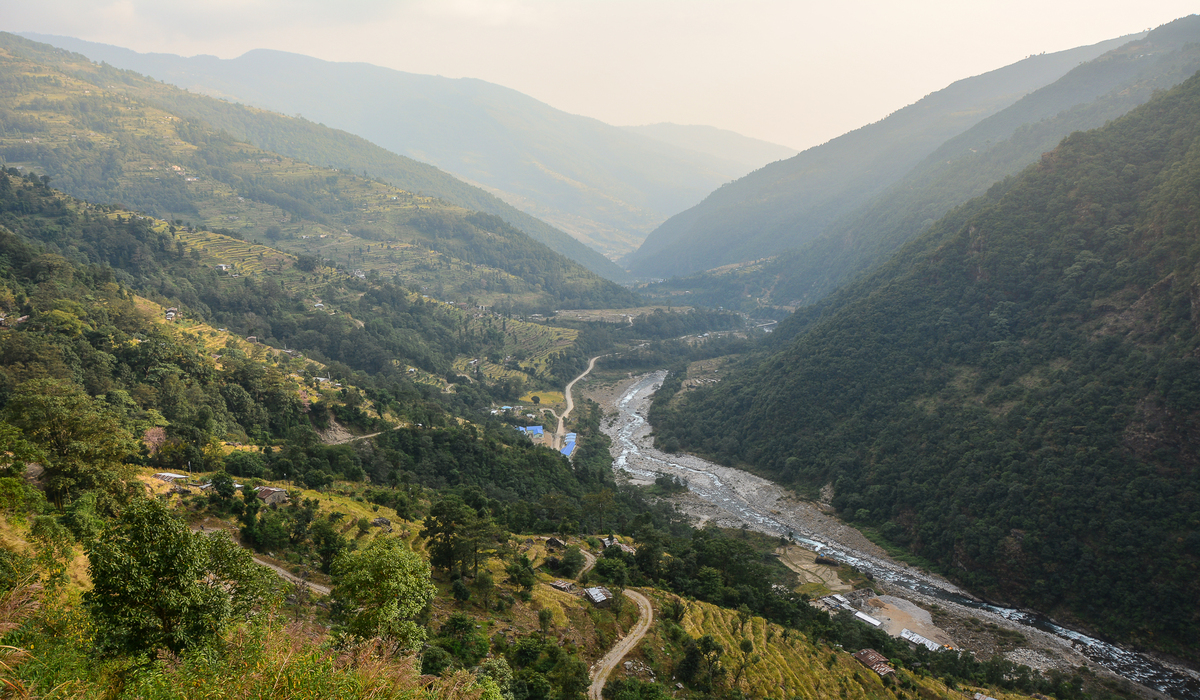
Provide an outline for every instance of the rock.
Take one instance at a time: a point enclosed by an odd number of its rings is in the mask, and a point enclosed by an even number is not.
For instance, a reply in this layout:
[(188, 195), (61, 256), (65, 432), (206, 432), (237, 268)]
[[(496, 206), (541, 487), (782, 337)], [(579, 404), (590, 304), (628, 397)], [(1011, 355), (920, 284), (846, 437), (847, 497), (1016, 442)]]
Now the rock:
[(633, 662), (631, 661), (627, 661), (623, 664), (627, 672), (628, 671), (632, 671), (633, 667)]

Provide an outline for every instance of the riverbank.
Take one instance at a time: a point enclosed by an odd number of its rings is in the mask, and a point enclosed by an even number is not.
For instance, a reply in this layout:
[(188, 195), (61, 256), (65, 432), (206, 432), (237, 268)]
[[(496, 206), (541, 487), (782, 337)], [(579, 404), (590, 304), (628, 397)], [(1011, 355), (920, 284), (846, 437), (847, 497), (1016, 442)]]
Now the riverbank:
[[(1085, 667), (1102, 679), (1129, 681), (1080, 652), (1097, 650), (1079, 647), (1080, 643), (1026, 624), (995, 611), (957, 604), (952, 598), (972, 602), (969, 594), (945, 579), (894, 560), (861, 533), (833, 517), (828, 506), (803, 500), (772, 482), (740, 470), (718, 465), (691, 455), (666, 454), (655, 450), (644, 412), (665, 375), (664, 371), (611, 382), (598, 382), (580, 387), (584, 395), (602, 405), (606, 415), (601, 427), (610, 438), (618, 477), (636, 484), (650, 483), (659, 472), (676, 476), (688, 482), (690, 492), (668, 499), (696, 524), (712, 522), (723, 527), (747, 527), (773, 535), (789, 536), (812, 549), (829, 553), (875, 574), (874, 589), (879, 593), (897, 597), (934, 614), (934, 620), (956, 646), (986, 659), (997, 653), (1040, 670), (1054, 669), (1073, 674)], [(1140, 683), (1133, 684), (1144, 697), (1163, 698), (1172, 697)], [(1129, 674), (1134, 682), (1141, 678), (1136, 671)], [(1105, 653), (1128, 653), (1115, 648)]]

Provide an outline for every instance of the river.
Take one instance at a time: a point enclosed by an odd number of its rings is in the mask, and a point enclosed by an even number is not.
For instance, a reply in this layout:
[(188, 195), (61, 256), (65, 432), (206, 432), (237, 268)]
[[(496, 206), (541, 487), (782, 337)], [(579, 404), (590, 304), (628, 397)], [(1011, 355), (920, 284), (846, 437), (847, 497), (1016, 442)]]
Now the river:
[(617, 419), (604, 427), (613, 442), (614, 469), (650, 480), (663, 473), (684, 477), (690, 491), (732, 517), (761, 532), (786, 537), (821, 554), (842, 560), (880, 580), (928, 597), (989, 612), (1019, 624), (1035, 628), (1062, 639), (1093, 662), (1125, 678), (1181, 700), (1200, 698), (1200, 675), (1167, 666), (1147, 656), (1059, 625), (1039, 613), (993, 605), (978, 599), (944, 579), (913, 570), (863, 546), (863, 537), (833, 537), (828, 530), (818, 533), (780, 508), (770, 507), (779, 500), (763, 498), (762, 493), (781, 490), (772, 483), (751, 474), (693, 457), (665, 454), (651, 447), (650, 428), (644, 415), (651, 398), (667, 374), (664, 370), (639, 377), (616, 398)]

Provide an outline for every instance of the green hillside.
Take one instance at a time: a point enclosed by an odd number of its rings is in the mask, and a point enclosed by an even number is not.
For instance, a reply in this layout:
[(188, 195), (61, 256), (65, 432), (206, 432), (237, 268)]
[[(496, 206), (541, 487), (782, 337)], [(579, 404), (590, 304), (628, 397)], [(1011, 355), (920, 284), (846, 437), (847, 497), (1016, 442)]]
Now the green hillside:
[(1099, 127), (1147, 101), (1155, 92), (1175, 86), (1200, 69), (1200, 16), (1191, 16), (1158, 28), (1141, 40), (1130, 42), (1072, 70), (1059, 80), (1035, 92), (942, 145), (924, 161), (867, 206), (831, 226), (819, 240), (801, 250), (782, 254), (772, 269), (780, 274), (770, 296), (782, 304), (810, 303), (847, 282), (856, 275), (879, 264), (955, 206), (984, 193), (988, 187), (1031, 164), (1070, 133)]
[(709, 194), (703, 202), (672, 217), (652, 232), (638, 250), (624, 258), (625, 265), (639, 277), (670, 277), (768, 256), (815, 239), (830, 224), (870, 200), (913, 168), (945, 141), (1014, 103), (1027, 93), (1053, 82), (1077, 65), (1128, 41), (1128, 37), (1048, 55), (1033, 56), (1012, 65), (959, 81), (884, 118), (785, 160), (770, 164)]
[(312, 120), (361, 136), (390, 151), (426, 162), (486, 190), (609, 255), (621, 255), (637, 247), (648, 232), (671, 215), (698, 202), (714, 188), (751, 170), (739, 163), (636, 134), (587, 117), (567, 113), (511, 89), (480, 80), (412, 74), (363, 63), (340, 63), (260, 48), (228, 61), (205, 56), (187, 58), (165, 54), (139, 54), (125, 49), (64, 38), (34, 36), (116, 66), (133, 69), (198, 94), (215, 95), (287, 114), (301, 114)]
[(94, 202), (115, 202), (160, 216), (243, 238), (264, 241), (310, 260), (368, 272), (429, 291), (442, 298), (474, 298), (478, 303), (520, 309), (625, 305), (634, 299), (629, 292), (566, 259), (492, 215), (473, 212), (367, 178), (304, 163), (242, 143), (202, 123), (188, 121), (115, 88), (103, 88), (7, 52), (0, 59), (0, 69), (6, 88), (0, 99), (3, 134), (0, 138), (0, 159), (47, 173), (64, 191)]
[(829, 299), (825, 307), (781, 323), (774, 351), (714, 387), (658, 400), (652, 419), (660, 436), (730, 463), (742, 463), (811, 493), (831, 483), (842, 515), (933, 561), (976, 591), (1077, 620), (1103, 633), (1195, 659), (1200, 657), (1196, 567), (1200, 564), (1200, 457), (1191, 436), (1200, 417), (1197, 297), (1197, 187), (1200, 176), (1200, 75), (1101, 129), (1074, 134), (1033, 166), (951, 213), (880, 268)]
[(1147, 101), (1156, 90), (1168, 89), (1200, 70), (1200, 17), (1190, 16), (1155, 29), (1142, 39), (1130, 42), (1074, 69), (1055, 82), (1032, 93), (943, 144), (893, 185), (864, 205), (831, 223), (817, 240), (769, 259), (668, 280), (642, 290), (654, 299), (688, 291), (690, 303), (753, 310), (766, 306), (788, 308), (814, 303), (863, 272), (886, 261), (900, 246), (925, 230), (953, 207), (983, 193), (994, 183), (1020, 171), (1072, 132), (1096, 128)]
[(118, 85), (128, 94), (135, 95), (186, 119), (203, 122), (263, 149), (315, 164), (356, 173), (367, 173), (405, 190), (435, 197), (465, 208), (496, 215), (552, 249), (608, 279), (622, 281), (629, 275), (601, 254), (547, 223), (513, 207), (481, 189), (470, 185), (433, 166), (388, 151), (361, 137), (298, 117), (293, 117), (191, 93), (107, 64), (94, 64), (85, 57), (6, 33), (0, 33), (0, 45), (93, 83)]

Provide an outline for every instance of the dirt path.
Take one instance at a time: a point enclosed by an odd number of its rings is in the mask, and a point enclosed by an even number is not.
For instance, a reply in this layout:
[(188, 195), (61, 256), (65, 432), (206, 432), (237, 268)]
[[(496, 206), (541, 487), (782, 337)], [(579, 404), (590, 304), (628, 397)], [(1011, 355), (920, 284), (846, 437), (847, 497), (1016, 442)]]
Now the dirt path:
[(838, 577), (836, 569), (815, 562), (816, 553), (792, 544), (791, 546), (778, 548), (776, 552), (781, 563), (801, 576), (805, 583), (819, 583), (835, 593), (853, 590), (852, 586), (844, 582)]
[(592, 674), (593, 680), (588, 692), (589, 700), (602, 700), (602, 690), (611, 672), (632, 649), (638, 644), (648, 631), (653, 622), (653, 610), (649, 600), (640, 593), (626, 589), (623, 594), (638, 604), (639, 612), (639, 621), (626, 637), (618, 641), (608, 653), (597, 663)]
[(590, 552), (581, 548), (580, 551), (585, 559), (585, 564), (578, 575), (581, 576), (592, 569), (596, 563), (596, 556)]
[(269, 568), (282, 578), (296, 584), (306, 584), (312, 591), (326, 596), (330, 595), (331, 589), (325, 586), (309, 581), (300, 578), (292, 574), (281, 567), (264, 560), (257, 557), (253, 557), (254, 561), (258, 564)]
[[(279, 566), (251, 554), (253, 561), (262, 566), (269, 568), (282, 578), (294, 584), (307, 584), (312, 591), (326, 596), (330, 595), (331, 589), (326, 586), (298, 577)], [(202, 525), (189, 528), (194, 532), (199, 532), (208, 535), (218, 532), (227, 532), (235, 543), (240, 544), (236, 536), (236, 529), (222, 527), (205, 529)]]
[(554, 437), (553, 446), (556, 449), (560, 449), (564, 446), (563, 441), (565, 434), (565, 421), (573, 411), (574, 405), (572, 393), (572, 389), (575, 384), (589, 374), (594, 368), (596, 361), (606, 355), (600, 355), (590, 359), (587, 369), (567, 384), (564, 393), (566, 404), (566, 408), (561, 416), (557, 416), (558, 420), (557, 429)]

